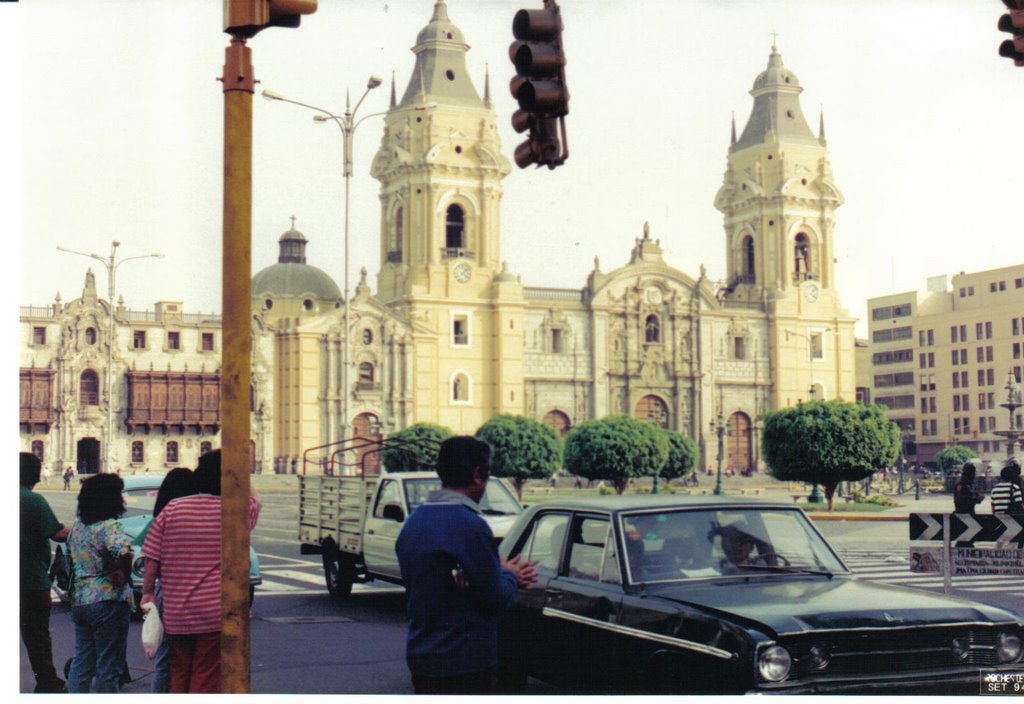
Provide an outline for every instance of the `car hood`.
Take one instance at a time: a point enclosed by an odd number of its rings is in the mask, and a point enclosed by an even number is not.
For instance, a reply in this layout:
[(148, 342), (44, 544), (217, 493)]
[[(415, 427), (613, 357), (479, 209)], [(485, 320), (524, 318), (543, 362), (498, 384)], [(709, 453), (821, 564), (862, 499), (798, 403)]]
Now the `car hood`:
[(1023, 617), (1008, 610), (919, 590), (886, 585), (850, 577), (765, 575), (758, 577), (649, 586), (645, 594), (748, 622), (753, 627), (763, 627), (773, 635), (801, 633), (811, 631), (903, 627), (960, 623), (1020, 622)]

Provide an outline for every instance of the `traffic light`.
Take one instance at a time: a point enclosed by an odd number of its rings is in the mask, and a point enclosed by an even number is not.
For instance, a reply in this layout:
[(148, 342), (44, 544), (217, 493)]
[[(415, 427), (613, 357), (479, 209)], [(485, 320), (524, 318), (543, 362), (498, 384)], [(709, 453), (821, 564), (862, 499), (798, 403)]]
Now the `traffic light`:
[(999, 46), (999, 55), (1008, 58), (1013, 59), (1016, 66), (1024, 66), (1024, 0), (1002, 0), (1008, 9), (1008, 13), (1001, 16), (997, 26), (1000, 31), (1013, 33), (1013, 39), (1004, 40)]
[(515, 149), (515, 162), (522, 169), (532, 164), (547, 165), (551, 170), (564, 163), (568, 155), (564, 118), (568, 113), (569, 98), (565, 77), (565, 58), (562, 41), (563, 26), (558, 5), (554, 0), (544, 0), (544, 10), (518, 10), (513, 21), (513, 34), (516, 40), (510, 45), (509, 53), (517, 74), (511, 81), (510, 91), (521, 107), (512, 116), (512, 125), (517, 132), (529, 131), (529, 139)]
[(269, 27), (282, 27), (295, 28), (299, 26), (302, 15), (315, 13), (317, 6), (317, 0), (224, 0), (224, 31), (235, 36), (250, 38), (263, 29)]

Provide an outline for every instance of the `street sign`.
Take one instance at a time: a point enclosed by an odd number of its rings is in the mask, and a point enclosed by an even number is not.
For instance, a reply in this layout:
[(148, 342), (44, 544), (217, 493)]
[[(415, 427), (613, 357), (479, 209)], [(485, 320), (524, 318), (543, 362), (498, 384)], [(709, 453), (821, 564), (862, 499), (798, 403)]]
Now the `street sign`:
[[(1006, 576), (1024, 576), (1024, 550), (1017, 549), (975, 548), (951, 548), (949, 566), (951, 576), (1001, 575)], [(946, 567), (943, 547), (915, 547), (910, 550), (910, 571), (914, 573), (943, 573)]]
[[(997, 541), (1014, 542), (1024, 539), (1024, 517), (1010, 515), (1005, 513), (973, 515), (969, 514), (937, 514), (916, 513), (910, 514), (909, 527), (910, 541), (943, 541), (948, 540), (952, 542), (993, 542)], [(949, 517), (949, 534), (947, 538), (943, 527), (943, 516)]]

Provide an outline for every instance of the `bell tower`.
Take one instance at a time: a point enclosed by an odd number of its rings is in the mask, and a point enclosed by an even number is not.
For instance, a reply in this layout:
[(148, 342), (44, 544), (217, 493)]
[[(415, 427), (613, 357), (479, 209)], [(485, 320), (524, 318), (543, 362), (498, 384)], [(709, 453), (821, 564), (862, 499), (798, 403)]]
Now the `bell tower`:
[(495, 413), (522, 413), (524, 408), (523, 377), (523, 290), (518, 278), (503, 268), (500, 258), (500, 219), (501, 182), (511, 169), (501, 151), (487, 77), (482, 98), (470, 79), (466, 66), (467, 44), (460, 29), (450, 21), (445, 0), (436, 0), (430, 22), (420, 31), (413, 49), (417, 60), (404, 93), (399, 101), (394, 83), (384, 133), (370, 173), (380, 182), (381, 232), (377, 298), (390, 309), (408, 318), (413, 324), (412, 359), (408, 372), (417, 381), (412, 422), (437, 422), (460, 432), (473, 432)]
[(763, 308), (768, 317), (772, 367), (773, 407), (778, 408), (805, 400), (855, 397), (853, 319), (840, 305), (835, 280), (834, 239), (835, 211), (845, 200), (835, 184), (829, 160), (823, 115), (816, 136), (804, 117), (798, 97), (803, 90), (795, 74), (785, 66), (773, 42), (766, 69), (758, 75), (750, 92), (755, 104), (739, 138), (733, 123), (724, 181), (715, 199), (715, 207), (723, 213), (727, 259), (727, 280), (723, 302)]

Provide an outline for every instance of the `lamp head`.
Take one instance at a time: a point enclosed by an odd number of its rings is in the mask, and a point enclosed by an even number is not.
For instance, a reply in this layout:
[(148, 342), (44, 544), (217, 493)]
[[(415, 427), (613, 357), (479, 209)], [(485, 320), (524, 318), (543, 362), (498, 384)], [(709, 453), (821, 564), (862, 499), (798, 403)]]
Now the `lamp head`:
[(270, 100), (284, 100), (283, 96), (272, 91), (266, 89), (261, 92), (261, 94), (264, 98)]
[(370, 76), (369, 81), (368, 79), (367, 89), (373, 89), (379, 87), (382, 83), (382, 79), (377, 76)]

